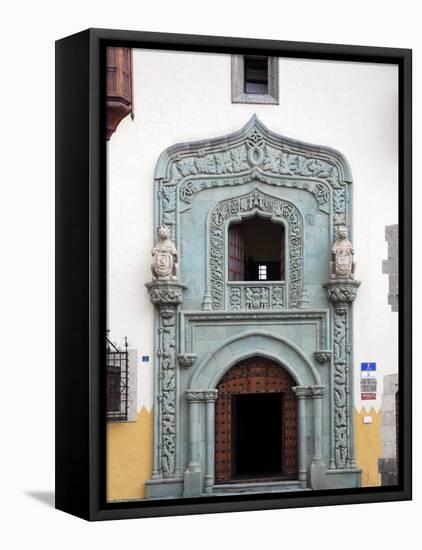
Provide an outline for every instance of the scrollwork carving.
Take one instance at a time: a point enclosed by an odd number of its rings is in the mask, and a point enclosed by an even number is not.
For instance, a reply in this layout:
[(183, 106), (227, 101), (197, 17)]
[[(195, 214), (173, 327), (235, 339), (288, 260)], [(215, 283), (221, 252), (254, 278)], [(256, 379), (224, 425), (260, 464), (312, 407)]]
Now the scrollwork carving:
[[(225, 226), (232, 219), (237, 219), (254, 211), (261, 212), (285, 223), (288, 237), (288, 250), (290, 267), (287, 284), (288, 296), (282, 299), (288, 303), (287, 307), (299, 308), (303, 287), (303, 223), (301, 215), (297, 208), (291, 203), (265, 194), (255, 188), (250, 194), (226, 200), (221, 202), (211, 211), (209, 233), (210, 261), (209, 269), (210, 289), (213, 310), (224, 310), (224, 270)], [(268, 288), (256, 287), (251, 287), (246, 291), (245, 304), (246, 309), (262, 309), (270, 307), (270, 293)], [(233, 294), (229, 291), (228, 303), (235, 309), (239, 306), (238, 301), (238, 293)], [(276, 294), (277, 307), (280, 307), (281, 296)]]
[(269, 289), (265, 287), (246, 287), (246, 297), (245, 304), (247, 309), (265, 309), (269, 307)]
[(238, 135), (207, 142), (197, 147), (192, 143), (192, 151), (186, 151), (185, 147), (178, 152), (171, 152), (167, 173), (171, 178), (162, 182), (169, 191), (162, 190), (162, 201), (169, 201), (162, 211), (160, 223), (175, 224), (174, 190), (170, 186), (177, 187), (181, 202), (189, 206), (197, 193), (205, 189), (220, 186), (242, 185), (257, 179), (272, 185), (291, 187), (302, 189), (314, 195), (319, 208), (325, 212), (329, 211), (332, 199), (334, 213), (340, 214), (346, 212), (347, 204), (347, 190), (344, 177), (348, 170), (343, 161), (336, 152), (293, 142), (280, 136), (276, 136), (267, 130), (255, 116)]
[(159, 332), (161, 333), (162, 345), (160, 356), (161, 402), (161, 462), (160, 466), (164, 477), (172, 477), (174, 474), (175, 460), (175, 438), (176, 430), (175, 407), (176, 376), (175, 371), (176, 363), (175, 359), (176, 355), (176, 337), (175, 318), (176, 314), (175, 307), (160, 307), (160, 321)]
[(346, 468), (349, 464), (349, 436), (350, 414), (347, 394), (350, 381), (348, 369), (350, 346), (348, 333), (349, 329), (349, 309), (356, 297), (360, 282), (348, 279), (343, 280), (337, 279), (324, 284), (328, 297), (333, 307), (333, 347), (334, 381), (333, 393), (334, 409), (334, 459), (336, 468)]
[(360, 282), (355, 280), (347, 280), (337, 279), (323, 285), (326, 288), (329, 300), (333, 305), (337, 313), (347, 312), (349, 306), (355, 299), (357, 295), (357, 290), (360, 285)]
[(176, 318), (177, 306), (183, 302), (183, 290), (187, 287), (183, 283), (164, 280), (157, 280), (146, 284), (150, 295), (151, 302), (156, 305), (159, 317), (158, 322), (158, 339), (160, 343), (156, 351), (158, 360), (157, 365), (158, 373), (157, 404), (160, 428), (159, 435), (157, 468), (166, 479), (174, 476), (175, 468), (176, 430), (176, 331)]
[(144, 285), (148, 288), (151, 302), (156, 305), (176, 305), (183, 302), (183, 291), (186, 287), (186, 285), (180, 282), (158, 281), (154, 281)]

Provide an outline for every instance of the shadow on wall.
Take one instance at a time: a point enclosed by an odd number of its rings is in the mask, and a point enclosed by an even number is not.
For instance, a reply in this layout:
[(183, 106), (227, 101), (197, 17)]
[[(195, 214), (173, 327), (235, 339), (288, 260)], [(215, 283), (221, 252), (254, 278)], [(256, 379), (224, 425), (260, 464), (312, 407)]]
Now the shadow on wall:
[(153, 409), (148, 412), (144, 406), (134, 422), (110, 422), (107, 426), (107, 501), (145, 498), (145, 481), (152, 478), (152, 466), (153, 418)]
[(55, 504), (55, 492), (53, 491), (26, 491), (25, 494), (30, 497), (34, 499), (51, 508), (54, 508)]

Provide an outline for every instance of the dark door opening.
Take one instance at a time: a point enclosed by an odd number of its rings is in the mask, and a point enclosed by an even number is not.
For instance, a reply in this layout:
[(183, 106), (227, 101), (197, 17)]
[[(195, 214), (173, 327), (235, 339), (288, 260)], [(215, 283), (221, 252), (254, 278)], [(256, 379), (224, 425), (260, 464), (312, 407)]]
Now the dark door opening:
[(296, 479), (297, 475), (297, 402), (292, 388), (296, 383), (287, 370), (270, 359), (258, 356), (252, 356), (239, 362), (230, 368), (220, 380), (217, 386), (218, 392), (215, 414), (215, 483), (250, 482), (255, 480)]
[(260, 394), (233, 395), (232, 432), (234, 436), (232, 442), (233, 446), (232, 461), (232, 475), (237, 478), (266, 477), (280, 476), (283, 470), (282, 427), (283, 393)]

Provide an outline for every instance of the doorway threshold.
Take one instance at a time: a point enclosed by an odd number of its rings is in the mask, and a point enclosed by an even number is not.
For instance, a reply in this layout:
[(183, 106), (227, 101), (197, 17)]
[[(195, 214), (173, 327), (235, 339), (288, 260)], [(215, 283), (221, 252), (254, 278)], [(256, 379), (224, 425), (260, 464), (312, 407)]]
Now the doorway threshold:
[(212, 495), (217, 495), (255, 493), (269, 493), (303, 491), (310, 490), (306, 489), (300, 488), (299, 484), (299, 480), (287, 480), (283, 481), (241, 482), (220, 483), (214, 486)]

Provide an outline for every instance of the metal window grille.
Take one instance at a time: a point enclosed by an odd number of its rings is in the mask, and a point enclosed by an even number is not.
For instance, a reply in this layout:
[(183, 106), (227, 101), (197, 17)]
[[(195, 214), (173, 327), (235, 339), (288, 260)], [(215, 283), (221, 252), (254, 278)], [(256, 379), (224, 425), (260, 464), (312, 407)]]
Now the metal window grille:
[(268, 57), (244, 57), (245, 86), (244, 90), (246, 94), (268, 94)]
[(128, 417), (128, 370), (129, 366), (128, 349), (128, 344), (126, 336), (125, 338), (124, 351), (112, 343), (107, 336), (106, 341), (106, 418), (110, 421), (126, 421)]

